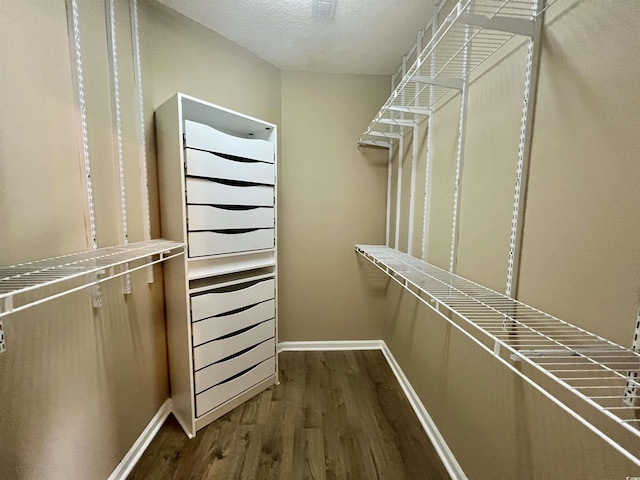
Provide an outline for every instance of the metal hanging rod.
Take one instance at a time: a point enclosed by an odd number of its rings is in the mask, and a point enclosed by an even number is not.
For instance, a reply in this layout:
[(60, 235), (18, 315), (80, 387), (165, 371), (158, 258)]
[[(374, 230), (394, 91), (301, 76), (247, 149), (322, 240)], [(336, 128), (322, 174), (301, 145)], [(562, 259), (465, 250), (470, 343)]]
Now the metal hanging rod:
[[(504, 295), (406, 254), (385, 246), (355, 245), (356, 252), (368, 260), (466, 336), (596, 434), (640, 467), (639, 449), (630, 448), (629, 443), (640, 445), (640, 432), (637, 417), (640, 407), (628, 400), (630, 388), (636, 396), (640, 383), (633, 373), (640, 371), (640, 354)], [(557, 398), (556, 390), (570, 394), (580, 400), (562, 401)], [(491, 347), (495, 343), (512, 356), (506, 358)], [(506, 332), (502, 327), (506, 318), (510, 327)], [(514, 360), (524, 365), (516, 370)], [(545, 389), (540, 382), (542, 377), (544, 385), (552, 381)]]
[(545, 7), (532, 16), (532, 6), (539, 0), (460, 0), (419, 54), (414, 62), (370, 124), (358, 143), (362, 145), (370, 145), (376, 134), (399, 133), (392, 127), (397, 126), (401, 130), (412, 126), (403, 124), (405, 120), (401, 114), (411, 113), (421, 115), (428, 115), (450, 91), (459, 92), (465, 79), (477, 68), (516, 35), (527, 37), (535, 34), (534, 22), (536, 18), (553, 2), (549, 1)]

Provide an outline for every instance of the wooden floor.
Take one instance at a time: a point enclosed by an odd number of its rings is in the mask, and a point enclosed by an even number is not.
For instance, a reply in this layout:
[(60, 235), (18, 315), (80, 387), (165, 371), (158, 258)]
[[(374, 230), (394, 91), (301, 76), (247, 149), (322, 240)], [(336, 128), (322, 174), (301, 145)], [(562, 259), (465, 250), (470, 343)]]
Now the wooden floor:
[(371, 480), (376, 479), (443, 479), (449, 477), (428, 439), (382, 354), (378, 351), (341, 351), (337, 352), (284, 352), (280, 354), (280, 384), (266, 391), (199, 431), (194, 439), (188, 440), (173, 416), (169, 417), (128, 478), (132, 479), (198, 479), (276, 479), (280, 480), (319, 479)]

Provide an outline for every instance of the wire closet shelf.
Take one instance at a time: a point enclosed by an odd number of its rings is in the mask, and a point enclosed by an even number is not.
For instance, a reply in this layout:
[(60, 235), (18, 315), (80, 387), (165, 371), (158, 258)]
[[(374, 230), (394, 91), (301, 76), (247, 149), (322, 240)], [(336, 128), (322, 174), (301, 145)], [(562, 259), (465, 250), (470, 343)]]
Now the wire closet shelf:
[(399, 139), (404, 129), (415, 125), (414, 115), (428, 115), (449, 92), (462, 90), (464, 82), (472, 72), (516, 35), (530, 37), (534, 35), (534, 22), (553, 1), (531, 0), (460, 0), (441, 24), (428, 43), (417, 56), (414, 62), (359, 140), (360, 145), (390, 147), (389, 139)]
[[(502, 294), (386, 246), (355, 245), (356, 251), (426, 304), (487, 351), (492, 353), (512, 370), (639, 466), (640, 410), (637, 400), (640, 385), (637, 374), (640, 370), (640, 354)], [(512, 362), (520, 362), (521, 368), (515, 369)]]
[[(184, 243), (161, 239), (155, 239), (139, 242), (103, 248), (4, 267), (0, 267), (0, 318), (50, 300), (132, 272), (166, 260), (184, 254)], [(61, 291), (50, 293), (46, 287), (58, 286)], [(16, 305), (16, 300), (26, 300), (23, 304)], [(131, 266), (134, 262), (140, 265)]]

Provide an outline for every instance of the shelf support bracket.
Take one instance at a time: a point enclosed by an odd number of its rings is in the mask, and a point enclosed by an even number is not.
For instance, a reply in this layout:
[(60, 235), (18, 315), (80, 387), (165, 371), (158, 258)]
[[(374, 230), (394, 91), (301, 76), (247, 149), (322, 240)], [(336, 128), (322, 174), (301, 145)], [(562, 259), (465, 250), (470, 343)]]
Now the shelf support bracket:
[(124, 295), (130, 295), (132, 292), (132, 288), (129, 264), (130, 263), (124, 263), (121, 268), (124, 274), (122, 277), (122, 287)]
[(464, 84), (463, 80), (459, 78), (434, 76), (416, 75), (411, 78), (411, 80), (417, 83), (439, 86), (451, 89), (462, 90)]
[[(13, 309), (13, 296), (9, 296), (0, 301), (0, 313), (10, 313)], [(2, 318), (0, 318), (0, 353), (6, 352), (6, 339), (5, 337)]]
[(374, 132), (370, 132), (366, 135), (369, 135), (379, 137), (383, 137), (393, 139), (399, 139), (403, 136), (399, 133), (394, 133)]
[(2, 353), (6, 351), (6, 344), (4, 332), (2, 319), (0, 317), (0, 353)]
[(361, 140), (359, 143), (360, 146), (368, 147), (387, 148), (389, 149), (392, 146), (390, 142), (379, 141), (371, 140)]
[(91, 276), (91, 281), (93, 284), (91, 288), (92, 298), (92, 304), (94, 309), (102, 307), (102, 301), (101, 290), (99, 282), (98, 274), (94, 272)]
[(467, 13), (462, 18), (466, 25), (479, 27), (487, 29), (500, 31), (522, 35), (532, 37), (535, 35), (536, 28), (533, 20), (507, 17), (501, 16), (487, 17), (479, 14)]
[[(630, 407), (636, 407), (640, 406), (640, 372), (637, 370), (627, 372), (627, 380), (623, 398), (623, 402)], [(633, 352), (640, 352), (640, 308), (636, 318), (636, 325), (632, 347)]]
[(416, 122), (411, 120), (395, 119), (381, 119), (377, 122), (384, 124), (401, 126), (408, 127), (414, 127), (416, 124)]
[(387, 109), (394, 111), (419, 115), (423, 115), (427, 116), (431, 114), (431, 109), (424, 107), (409, 107), (391, 106)]

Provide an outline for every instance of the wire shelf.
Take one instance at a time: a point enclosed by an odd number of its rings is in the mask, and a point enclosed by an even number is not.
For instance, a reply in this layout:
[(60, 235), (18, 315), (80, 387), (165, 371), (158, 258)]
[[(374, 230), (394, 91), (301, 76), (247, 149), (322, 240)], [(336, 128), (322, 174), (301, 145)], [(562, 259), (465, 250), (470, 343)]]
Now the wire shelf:
[[(183, 243), (161, 239), (156, 239), (72, 254), (4, 267), (0, 267), (0, 318), (35, 305), (125, 274), (185, 253)], [(42, 291), (51, 286), (60, 286), (63, 291), (50, 295), (43, 295), (36, 300), (29, 299), (27, 303), (15, 306), (14, 299), (31, 292)], [(142, 264), (132, 268), (128, 263), (141, 260)], [(64, 288), (66, 283), (73, 283), (68, 289)], [(74, 279), (79, 280), (73, 284)]]
[[(635, 446), (640, 438), (640, 377), (640, 354), (516, 300), (406, 254), (385, 246), (356, 245), (356, 251), (437, 312), (447, 311), (461, 320), (457, 323), (451, 318), (443, 317), (507, 365), (516, 361), (528, 365), (537, 376), (533, 383), (529, 375), (528, 382), (552, 396), (538, 384), (550, 381), (552, 386), (581, 400), (581, 406), (576, 409), (553, 397), (554, 402), (569, 410), (593, 431), (639, 466), (638, 448), (630, 451), (613, 438), (619, 435), (630, 437)], [(584, 421), (584, 415), (591, 416), (595, 413), (599, 427)], [(501, 355), (501, 348), (510, 354), (505, 361)], [(517, 374), (524, 375), (512, 367)], [(583, 415), (575, 414), (578, 409)]]
[(544, 9), (542, 0), (460, 0), (435, 33), (370, 124), (359, 141), (359, 145), (390, 147), (390, 140), (402, 136), (404, 128), (414, 126), (413, 114), (428, 115), (449, 92), (462, 89), (463, 83), (471, 73), (516, 35), (532, 36), (534, 32), (534, 22)]

